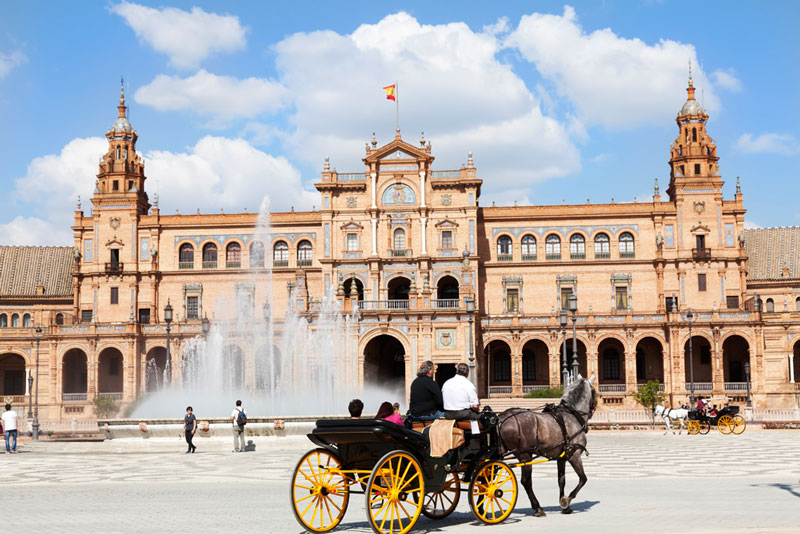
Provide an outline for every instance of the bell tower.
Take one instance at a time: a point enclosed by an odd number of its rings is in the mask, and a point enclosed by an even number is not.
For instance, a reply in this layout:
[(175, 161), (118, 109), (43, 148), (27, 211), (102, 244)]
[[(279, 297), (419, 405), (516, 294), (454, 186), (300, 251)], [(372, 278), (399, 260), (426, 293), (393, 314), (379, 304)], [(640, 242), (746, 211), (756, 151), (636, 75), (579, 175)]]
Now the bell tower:
[(106, 206), (117, 208), (135, 208), (138, 215), (147, 213), (150, 206), (144, 187), (145, 177), (143, 160), (136, 152), (136, 143), (138, 136), (127, 118), (127, 107), (125, 103), (124, 87), (122, 84), (118, 109), (118, 116), (106, 134), (109, 144), (108, 150), (101, 160), (92, 202), (96, 209), (101, 209)]
[(696, 100), (690, 66), (686, 101), (676, 117), (679, 133), (670, 150), (670, 183), (667, 192), (674, 202), (677, 193), (687, 188), (692, 189), (714, 190), (720, 193), (723, 182), (720, 177), (718, 165), (717, 148), (712, 139), (707, 133), (706, 128), (708, 117), (700, 103)]

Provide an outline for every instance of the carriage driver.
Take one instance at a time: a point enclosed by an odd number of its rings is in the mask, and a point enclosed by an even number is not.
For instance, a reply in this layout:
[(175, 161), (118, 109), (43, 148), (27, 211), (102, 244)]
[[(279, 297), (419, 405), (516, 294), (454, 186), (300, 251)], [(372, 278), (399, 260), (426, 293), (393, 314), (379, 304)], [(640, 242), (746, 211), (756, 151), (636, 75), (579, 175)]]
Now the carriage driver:
[(444, 417), (442, 393), (439, 386), (432, 378), (434, 367), (433, 361), (425, 361), (420, 365), (417, 373), (417, 377), (412, 383), (410, 389), (409, 416), (414, 420), (425, 421), (437, 419)]
[(469, 372), (468, 366), (464, 363), (459, 363), (456, 367), (456, 375), (446, 381), (442, 389), (442, 393), (445, 411), (445, 416), (448, 419), (463, 420), (478, 420), (480, 416), (479, 411), (480, 405), (475, 386), (468, 378)]

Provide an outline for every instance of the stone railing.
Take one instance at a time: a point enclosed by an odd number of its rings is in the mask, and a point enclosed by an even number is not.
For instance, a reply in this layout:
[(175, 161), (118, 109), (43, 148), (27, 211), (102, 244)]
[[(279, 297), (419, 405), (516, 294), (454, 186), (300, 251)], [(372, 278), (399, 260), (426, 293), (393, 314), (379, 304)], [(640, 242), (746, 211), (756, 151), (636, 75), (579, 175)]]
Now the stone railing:
[[(694, 392), (701, 391), (708, 391), (708, 392), (712, 391), (713, 387), (711, 382), (694, 382)], [(685, 385), (685, 389), (687, 392), (690, 391), (691, 385), (688, 381)]]
[(364, 310), (394, 310), (409, 309), (409, 300), (397, 299), (393, 299), (391, 300), (363, 300), (358, 303), (359, 309)]
[(598, 388), (599, 392), (604, 393), (622, 393), (626, 392), (626, 384), (599, 384)]
[(87, 401), (88, 393), (62, 393), (62, 402), (83, 402)]
[(724, 382), (724, 389), (727, 391), (747, 391), (747, 382)]
[(488, 392), (490, 397), (500, 395), (508, 395), (512, 394), (512, 385), (506, 386), (488, 386)]
[(434, 308), (438, 308), (440, 309), (444, 308), (449, 309), (455, 309), (459, 308), (460, 304), (460, 299), (432, 299), (432, 304)]

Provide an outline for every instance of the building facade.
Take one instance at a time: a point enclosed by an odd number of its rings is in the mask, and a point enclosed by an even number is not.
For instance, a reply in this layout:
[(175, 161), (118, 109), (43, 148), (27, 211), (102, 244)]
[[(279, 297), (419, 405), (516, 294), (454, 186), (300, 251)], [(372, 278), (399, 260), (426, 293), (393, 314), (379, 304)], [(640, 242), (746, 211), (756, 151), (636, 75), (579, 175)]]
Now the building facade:
[[(316, 187), (321, 196), (320, 211), (272, 213), (265, 232), (256, 213), (167, 215), (147, 196), (144, 163), (136, 151), (137, 133), (128, 121), (123, 93), (99, 168), (89, 214), (79, 204), (74, 214), (73, 247), (0, 247), (0, 367), (2, 396), (28, 404), (33, 375), (39, 377), (40, 418), (92, 417), (91, 399), (109, 394), (125, 405), (153, 387), (146, 369), (170, 367), (173, 376), (180, 376), (182, 345), (203, 333), (203, 319), (230, 316), (218, 308), (227, 298), (254, 320), (267, 300), (275, 317), (283, 317), (288, 309), (313, 319), (327, 287), (356, 321), (352, 342), (354, 363), (347, 384), (410, 384), (417, 364), (429, 358), (438, 364), (437, 381), (451, 376), (458, 361), (470, 363), (482, 397), (511, 397), (562, 383), (564, 338), (571, 355), (573, 324), (580, 372), (597, 375), (602, 407), (634, 407), (633, 392), (650, 379), (660, 380), (672, 404), (686, 401), (692, 382), (696, 393), (717, 402), (744, 403), (749, 392), (756, 407), (794, 407), (800, 393), (800, 228), (744, 230), (744, 198), (738, 183), (734, 199), (724, 199), (716, 146), (706, 129), (708, 116), (695, 98), (690, 79), (687, 99), (676, 119), (678, 134), (669, 153), (670, 176), (663, 195), (656, 180), (652, 199), (623, 203), (540, 206), (482, 207), (479, 203), (482, 183), (470, 153), (465, 164), (453, 171), (436, 168), (430, 141), (406, 142), (398, 132), (388, 144), (367, 143), (361, 172), (338, 173), (327, 160)], [(254, 388), (253, 351), (244, 338), (235, 348), (238, 387)], [(578, 308), (563, 330), (558, 315), (574, 293)], [(270, 285), (253, 283), (254, 273), (270, 273)], [(175, 312), (168, 326), (163, 312), (168, 303)], [(168, 358), (167, 325), (171, 332)]]

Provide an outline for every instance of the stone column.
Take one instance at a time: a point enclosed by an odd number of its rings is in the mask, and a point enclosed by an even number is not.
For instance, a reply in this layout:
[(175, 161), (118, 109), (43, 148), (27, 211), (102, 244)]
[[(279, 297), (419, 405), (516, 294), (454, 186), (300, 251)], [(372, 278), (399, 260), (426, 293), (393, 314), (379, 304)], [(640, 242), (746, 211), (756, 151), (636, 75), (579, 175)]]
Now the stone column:
[(420, 207), (426, 207), (426, 196), (425, 175), (425, 171), (419, 171), (420, 180), (421, 202)]
[(522, 366), (521, 349), (517, 343), (512, 348), (513, 353), (512, 356), (512, 396), (523, 395), (523, 385), (521, 367)]
[(788, 356), (789, 358), (789, 382), (791, 383), (795, 383), (796, 379), (794, 372), (794, 353), (790, 352)]
[(427, 255), (426, 225), (428, 219), (424, 217), (420, 219), (421, 223), (421, 255)]
[(372, 171), (371, 176), (372, 198), (372, 203), (371, 208), (376, 210), (377, 206), (377, 173)]
[(371, 255), (377, 255), (377, 219), (372, 217), (371, 222), (372, 231), (371, 242), (372, 245), (371, 250)]
[(625, 368), (626, 388), (626, 392), (633, 393), (637, 390), (636, 369), (636, 355), (635, 351), (632, 352), (628, 351), (625, 356)]

